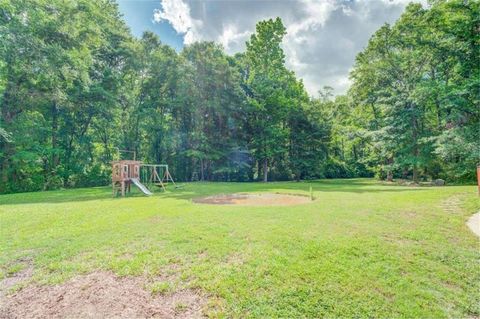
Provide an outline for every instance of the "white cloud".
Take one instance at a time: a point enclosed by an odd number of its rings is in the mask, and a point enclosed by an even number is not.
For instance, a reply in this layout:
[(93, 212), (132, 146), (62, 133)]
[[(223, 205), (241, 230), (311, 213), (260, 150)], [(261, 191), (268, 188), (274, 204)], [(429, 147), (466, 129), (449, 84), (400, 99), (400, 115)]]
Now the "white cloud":
[(302, 19), (291, 23), (287, 26), (287, 34), (292, 37), (296, 36), (298, 33), (308, 31), (313, 31), (324, 25), (330, 14), (338, 5), (332, 0), (317, 1), (311, 0), (303, 0), (298, 4), (306, 16)]
[(162, 0), (161, 3), (162, 9), (157, 9), (154, 11), (153, 18), (155, 22), (168, 21), (172, 26), (176, 32), (184, 35), (184, 43), (188, 44), (192, 43), (201, 38), (197, 30), (202, 26), (202, 20), (193, 19), (190, 13), (190, 6), (182, 0)]
[(231, 51), (233, 47), (240, 46), (248, 39), (252, 32), (248, 30), (241, 32), (238, 31), (236, 26), (231, 24), (224, 26), (222, 34), (218, 38), (218, 42), (220, 42), (223, 46), (226, 51), (229, 52)]
[[(405, 6), (414, 0), (381, 0), (384, 4), (389, 5), (403, 5)], [(418, 2), (425, 6), (428, 4), (428, 0), (418, 0), (414, 2)], [(367, 2), (371, 0), (360, 0), (362, 1), (366, 1)]]
[[(357, 0), (353, 1), (337, 0), (300, 0), (276, 1), (260, 0), (256, 1), (222, 0), (213, 1), (203, 0), (161, 0), (162, 9), (154, 11), (154, 21), (168, 21), (176, 31), (183, 36), (184, 45), (200, 40), (215, 41), (223, 45), (227, 53), (232, 54), (245, 50), (245, 44), (258, 21), (277, 17), (281, 18), (287, 30), (282, 46), (285, 52), (287, 67), (295, 71), (298, 77), (302, 78), (309, 93), (313, 95), (324, 86), (332, 86), (337, 94), (345, 93), (350, 84), (348, 74), (354, 63), (355, 57), (366, 45), (371, 35), (384, 23), (394, 23), (410, 0)], [(428, 0), (417, 0), (424, 4)]]

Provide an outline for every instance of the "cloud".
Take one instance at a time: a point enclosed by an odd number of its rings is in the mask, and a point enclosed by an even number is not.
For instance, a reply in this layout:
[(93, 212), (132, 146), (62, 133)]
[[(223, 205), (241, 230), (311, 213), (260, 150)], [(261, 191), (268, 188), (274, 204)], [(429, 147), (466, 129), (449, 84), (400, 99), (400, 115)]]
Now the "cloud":
[(236, 26), (230, 24), (223, 27), (223, 32), (218, 38), (218, 43), (219, 41), (227, 52), (231, 51), (231, 48), (235, 47), (242, 46), (251, 34), (251, 31), (248, 30), (243, 32), (239, 32)]
[(332, 86), (337, 94), (345, 93), (350, 84), (348, 76), (358, 53), (363, 50), (372, 34), (384, 23), (393, 23), (400, 15), (410, 0), (318, 0), (258, 1), (226, 0), (211, 1), (205, 0), (161, 0), (161, 8), (154, 11), (154, 21), (167, 21), (182, 36), (185, 45), (201, 40), (214, 41), (222, 44), (228, 54), (232, 54), (245, 50), (245, 42), (255, 30), (255, 26), (258, 21), (277, 17), (281, 18), (287, 30), (282, 46), (285, 52), (287, 66), (303, 79), (306, 88), (310, 94), (314, 95), (324, 86)]
[(309, 1), (305, 0), (299, 2), (301, 10), (305, 16), (304, 18), (298, 21), (294, 21), (287, 26), (287, 34), (294, 37), (301, 33), (305, 32), (318, 30), (318, 28), (324, 25), (329, 16), (331, 11), (337, 6), (336, 2), (332, 0), (316, 1)]
[(162, 0), (161, 3), (162, 9), (155, 9), (153, 16), (154, 21), (158, 23), (162, 21), (166, 21), (170, 23), (176, 32), (184, 35), (184, 43), (189, 44), (201, 39), (201, 37), (197, 31), (203, 24), (201, 20), (193, 19), (190, 13), (190, 6), (181, 0)]

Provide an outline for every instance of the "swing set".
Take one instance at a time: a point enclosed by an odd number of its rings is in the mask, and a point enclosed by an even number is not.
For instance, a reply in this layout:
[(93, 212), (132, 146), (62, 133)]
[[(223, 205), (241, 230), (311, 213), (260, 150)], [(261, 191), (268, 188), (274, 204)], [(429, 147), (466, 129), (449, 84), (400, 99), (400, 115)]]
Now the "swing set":
[(169, 171), (168, 165), (164, 164), (142, 164), (140, 168), (140, 179), (142, 183), (148, 187), (155, 186), (163, 189), (163, 191), (166, 191), (166, 188), (171, 182), (175, 188), (181, 187), (176, 184)]

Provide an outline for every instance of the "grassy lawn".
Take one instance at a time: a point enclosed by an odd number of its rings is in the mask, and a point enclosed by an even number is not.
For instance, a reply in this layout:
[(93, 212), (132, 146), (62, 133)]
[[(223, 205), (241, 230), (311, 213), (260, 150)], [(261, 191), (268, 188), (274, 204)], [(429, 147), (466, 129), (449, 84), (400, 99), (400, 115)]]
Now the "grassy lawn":
[[(210, 316), (243, 317), (456, 317), (474, 317), (480, 315), (480, 292), (479, 242), (464, 223), (480, 207), (475, 186), (423, 187), (408, 187), (385, 185), (366, 179), (349, 180), (325, 180), (306, 183), (189, 183), (183, 188), (145, 197), (136, 192), (127, 198), (111, 198), (111, 189), (107, 187), (0, 196), (0, 277), (9, 276), (25, 267), (23, 260), (30, 259), (34, 267), (33, 281), (49, 284), (63, 282), (73, 276), (98, 270), (110, 270), (119, 275), (150, 276), (167, 275), (175, 279), (148, 285), (150, 291), (174, 291), (183, 287), (199, 289), (209, 296)], [(308, 194), (311, 185), (316, 199), (313, 203), (282, 207), (265, 207), (219, 206), (191, 203), (192, 198), (208, 194), (243, 192), (276, 192)]]

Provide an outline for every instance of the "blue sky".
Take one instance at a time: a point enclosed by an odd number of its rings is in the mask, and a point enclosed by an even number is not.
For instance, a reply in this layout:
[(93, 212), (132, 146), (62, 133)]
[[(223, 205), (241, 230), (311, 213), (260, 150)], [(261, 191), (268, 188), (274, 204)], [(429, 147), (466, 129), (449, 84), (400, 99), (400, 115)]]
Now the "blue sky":
[[(280, 16), (287, 30), (282, 46), (285, 52), (287, 67), (295, 72), (303, 81), (308, 92), (314, 96), (323, 86), (332, 86), (337, 94), (345, 93), (350, 84), (349, 73), (354, 63), (356, 55), (363, 50), (372, 34), (384, 23), (394, 23), (399, 17), (410, 0), (232, 0), (117, 0), (121, 11), (127, 23), (135, 36), (140, 36), (146, 30), (152, 31), (159, 35), (162, 42), (180, 50), (183, 46), (198, 41), (214, 41), (222, 44), (228, 55), (245, 50), (245, 42), (255, 30), (255, 24), (259, 21)], [(417, 0), (425, 5), (426, 0)]]
[(159, 35), (162, 42), (171, 46), (179, 50), (183, 47), (183, 34), (178, 34), (168, 21), (154, 22), (153, 18), (154, 10), (161, 8), (160, 1), (158, 0), (117, 0), (120, 10), (124, 17), (124, 19), (134, 35), (139, 38), (144, 31), (151, 31)]

